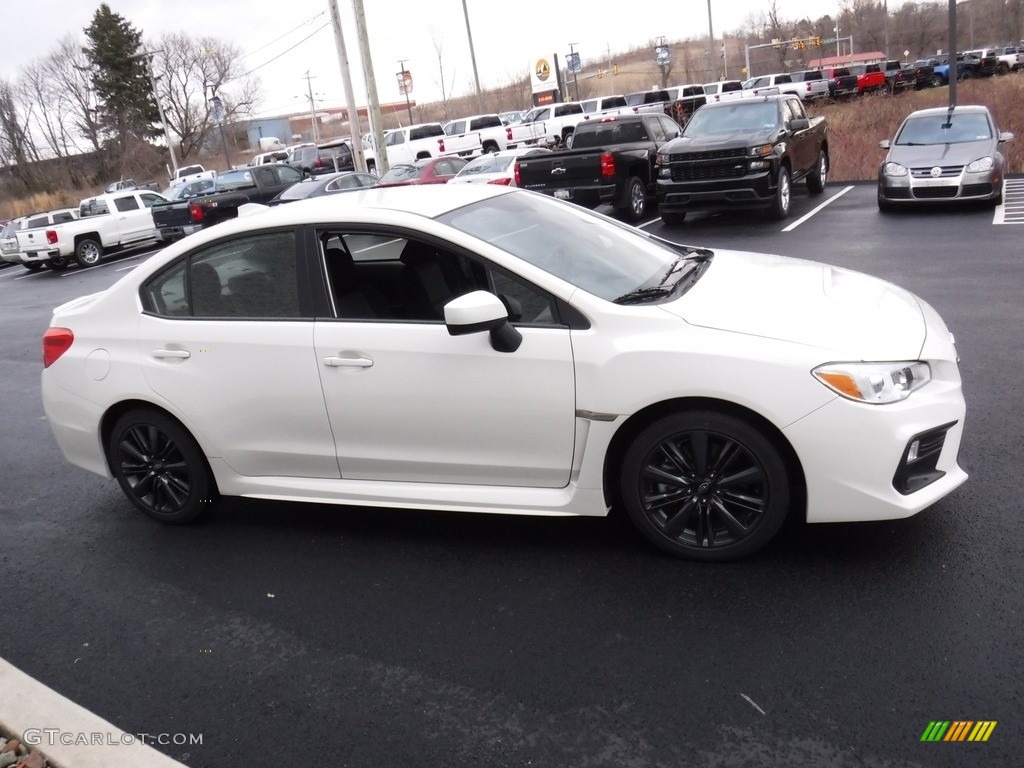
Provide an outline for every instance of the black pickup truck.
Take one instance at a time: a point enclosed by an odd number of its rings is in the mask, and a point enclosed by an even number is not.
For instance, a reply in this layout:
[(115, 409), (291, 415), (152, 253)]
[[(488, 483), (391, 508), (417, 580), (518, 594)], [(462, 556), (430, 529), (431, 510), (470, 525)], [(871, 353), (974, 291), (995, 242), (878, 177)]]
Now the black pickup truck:
[(680, 134), (681, 127), (666, 115), (658, 113), (610, 116), (579, 123), (573, 136), (571, 149), (541, 155), (521, 157), (516, 164), (515, 177), (517, 186), (547, 194), (592, 208), (602, 204), (611, 204), (633, 221), (643, 218), (654, 192), (654, 159), (660, 147)]
[(824, 117), (808, 117), (800, 98), (790, 93), (747, 98), (707, 105), (697, 110), (680, 137), (660, 147), (656, 161), (656, 197), (663, 222), (669, 225), (681, 223), (688, 211), (736, 208), (767, 208), (777, 219), (789, 216), (793, 182), (805, 178), (810, 193), (823, 193), (829, 164), (828, 126)]
[(212, 188), (197, 196), (178, 199), (152, 206), (153, 223), (162, 241), (171, 242), (206, 227), (237, 216), (239, 207), (247, 203), (266, 204), (279, 193), (306, 177), (304, 173), (286, 164), (267, 164), (260, 166), (229, 171), (218, 175)]
[(905, 64), (897, 60), (889, 60), (884, 63), (883, 70), (886, 81), (886, 92), (892, 94), (900, 93), (906, 90), (917, 90), (917, 70), (913, 64)]

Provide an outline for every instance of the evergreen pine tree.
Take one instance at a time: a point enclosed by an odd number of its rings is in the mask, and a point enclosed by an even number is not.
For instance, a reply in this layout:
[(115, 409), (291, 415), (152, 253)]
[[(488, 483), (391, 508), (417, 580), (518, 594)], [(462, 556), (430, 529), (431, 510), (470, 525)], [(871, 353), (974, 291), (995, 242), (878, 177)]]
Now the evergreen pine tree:
[(92, 69), (93, 86), (100, 102), (100, 121), (105, 131), (116, 136), (119, 142), (123, 163), (130, 150), (130, 140), (152, 138), (160, 133), (158, 128), (159, 114), (152, 93), (142, 41), (142, 33), (121, 15), (112, 11), (104, 2), (96, 11), (90, 24), (85, 30), (88, 42), (84, 49)]

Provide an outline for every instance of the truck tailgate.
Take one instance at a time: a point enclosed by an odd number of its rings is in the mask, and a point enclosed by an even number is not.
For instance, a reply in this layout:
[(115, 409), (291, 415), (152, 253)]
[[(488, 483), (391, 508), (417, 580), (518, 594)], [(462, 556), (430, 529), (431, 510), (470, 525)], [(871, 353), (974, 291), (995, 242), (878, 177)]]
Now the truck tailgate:
[(193, 224), (188, 201), (181, 201), (165, 205), (161, 204), (155, 205), (151, 208), (154, 225), (157, 229), (168, 227), (178, 227)]
[(602, 171), (602, 156), (605, 152), (599, 148), (575, 151), (571, 150), (550, 155), (528, 156), (519, 160), (519, 186), (537, 191), (544, 191), (560, 196), (557, 190), (597, 186), (604, 183)]

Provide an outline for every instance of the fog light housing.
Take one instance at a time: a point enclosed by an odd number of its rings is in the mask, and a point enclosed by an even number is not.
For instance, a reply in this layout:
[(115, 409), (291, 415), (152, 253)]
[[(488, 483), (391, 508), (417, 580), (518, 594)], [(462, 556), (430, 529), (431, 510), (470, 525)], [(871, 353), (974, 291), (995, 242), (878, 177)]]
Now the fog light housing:
[(945, 472), (937, 469), (937, 463), (942, 450), (947, 432), (958, 422), (954, 421), (913, 436), (908, 442), (904, 451), (893, 479), (893, 486), (901, 495), (908, 495), (922, 489), (944, 476)]

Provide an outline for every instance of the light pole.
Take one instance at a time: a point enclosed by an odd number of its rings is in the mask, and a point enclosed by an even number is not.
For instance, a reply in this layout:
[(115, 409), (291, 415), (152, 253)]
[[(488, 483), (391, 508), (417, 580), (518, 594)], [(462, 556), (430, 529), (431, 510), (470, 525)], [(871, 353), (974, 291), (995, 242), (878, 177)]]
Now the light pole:
[(305, 74), (305, 78), (307, 82), (307, 91), (310, 108), (311, 127), (313, 142), (315, 143), (319, 143), (318, 131), (317, 128), (314, 97), (311, 88), (311, 77), (310, 72), (308, 69)]
[(479, 112), (484, 113), (483, 98), (479, 80), (478, 71), (473, 42), (470, 22), (468, 14), (467, 0), (462, 0), (462, 2), (467, 32), (467, 37), (469, 45), (475, 85)]
[(209, 101), (213, 108), (214, 118), (218, 124), (226, 162), (226, 170), (230, 171), (232, 167), (223, 124), (224, 116), (224, 104), (220, 97), (216, 95), (215, 86), (210, 86), (212, 95)]
[[(714, 38), (712, 21), (711, 0), (707, 0), (708, 16), (708, 21), (709, 37), (708, 50), (713, 57), (714, 42)], [(724, 47), (724, 40), (723, 45)]]

